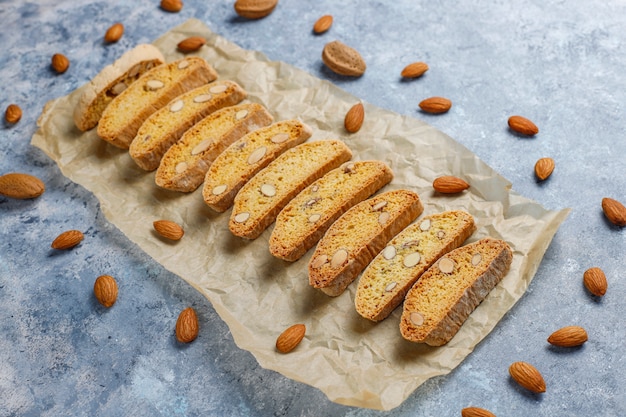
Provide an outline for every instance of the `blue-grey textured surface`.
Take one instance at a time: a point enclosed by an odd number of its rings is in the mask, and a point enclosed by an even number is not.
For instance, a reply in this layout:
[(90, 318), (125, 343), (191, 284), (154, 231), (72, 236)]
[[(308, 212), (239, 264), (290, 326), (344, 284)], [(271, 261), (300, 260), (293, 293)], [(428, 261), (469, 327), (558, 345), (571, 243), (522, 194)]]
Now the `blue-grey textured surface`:
[[(486, 408), (500, 416), (626, 416), (626, 334), (624, 319), (626, 231), (606, 222), (599, 204), (606, 195), (626, 203), (626, 73), (626, 3), (616, 0), (602, 2), (539, 0), (515, 2), (462, 0), (453, 4), (436, 1), (281, 1), (270, 17), (252, 22), (236, 16), (232, 2), (187, 0), (180, 14), (165, 13), (156, 1), (51, 1), (25, 2), (0, 0), (0, 108), (17, 102), (25, 113), (18, 125), (0, 125), (0, 172), (27, 172), (43, 179), (48, 190), (36, 200), (0, 199), (0, 416), (213, 416), (459, 416), (461, 408), (473, 405)], [(552, 209), (571, 207), (572, 212), (555, 237), (527, 293), (470, 356), (451, 374), (429, 380), (394, 411), (385, 413), (333, 404), (320, 391), (260, 368), (250, 354), (235, 347), (226, 325), (199, 293), (144, 254), (105, 219), (94, 196), (66, 179), (51, 160), (29, 144), (45, 102), (70, 93), (135, 44), (150, 41), (191, 17), (199, 18), (217, 33), (247, 49), (255, 49), (331, 81), (369, 103), (422, 119), (461, 142), (512, 182), (514, 190)], [(331, 74), (321, 63), (322, 45), (337, 38), (360, 51), (369, 66), (360, 79), (348, 79)], [(544, 374), (548, 387), (545, 395), (528, 394), (508, 378), (508, 365), (518, 360), (531, 362)], [(190, 304), (198, 311), (202, 331), (196, 342), (182, 347), (174, 340), (173, 327), (179, 311)], [(581, 349), (550, 348), (545, 339), (552, 331), (572, 323), (586, 327), (590, 339)], [(121, 293), (115, 307), (105, 311), (92, 296), (94, 278), (105, 273), (117, 278)], [(582, 284), (582, 273), (591, 266), (601, 266), (610, 281), (607, 295), (600, 299), (588, 295)], [(537, 123), (541, 133), (530, 140), (510, 133), (506, 121), (511, 114), (523, 114)], [(434, 94), (447, 97), (455, 103), (449, 113), (437, 117), (420, 113), (416, 103)], [(49, 243), (67, 228), (86, 231), (83, 243), (69, 252), (54, 252)], [(556, 160), (556, 169), (550, 180), (537, 184), (533, 172), (534, 161), (548, 155)], [(398, 74), (407, 63), (422, 60), (432, 68), (423, 78), (404, 82)], [(119, 43), (108, 45), (101, 42), (106, 28), (120, 20), (127, 29)], [(60, 76), (50, 71), (50, 57), (60, 51), (72, 61), (69, 70)], [(320, 37), (311, 33), (312, 24), (324, 13), (335, 17), (331, 30)]]

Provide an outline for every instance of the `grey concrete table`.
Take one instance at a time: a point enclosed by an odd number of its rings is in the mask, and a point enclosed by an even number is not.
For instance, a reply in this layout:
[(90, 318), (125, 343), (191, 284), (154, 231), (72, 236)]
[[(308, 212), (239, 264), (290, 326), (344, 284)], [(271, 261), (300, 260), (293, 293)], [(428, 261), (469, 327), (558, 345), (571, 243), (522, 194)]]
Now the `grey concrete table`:
[[(403, 0), (385, 3), (378, 1), (281, 1), (272, 15), (256, 22), (237, 18), (231, 1), (186, 0), (182, 12), (173, 14), (162, 11), (157, 0), (117, 1), (5, 1), (0, 1), (0, 107), (17, 102), (25, 114), (16, 126), (0, 125), (0, 172), (27, 172), (44, 180), (48, 191), (38, 199), (21, 201), (0, 197), (0, 416), (248, 416), (458, 416), (467, 405), (485, 407), (500, 416), (626, 416), (626, 373), (624, 316), (626, 231), (607, 223), (599, 204), (606, 195), (626, 203), (626, 4), (622, 1), (482, 1), (434, 2)], [(385, 413), (333, 404), (320, 391), (259, 367), (252, 355), (235, 347), (227, 327), (205, 299), (182, 280), (163, 269), (106, 221), (94, 196), (65, 178), (51, 160), (29, 144), (44, 104), (81, 86), (91, 75), (139, 42), (148, 42), (191, 17), (199, 18), (217, 33), (247, 49), (257, 50), (331, 81), (369, 103), (426, 121), (459, 141), (512, 182), (514, 190), (552, 209), (573, 208), (552, 242), (527, 293), (465, 361), (449, 375), (429, 380), (395, 410)], [(321, 64), (322, 45), (337, 38), (360, 51), (369, 65), (365, 76), (354, 80), (336, 76)], [(549, 388), (544, 395), (530, 395), (509, 379), (507, 366), (518, 359), (531, 362), (543, 372)], [(190, 304), (198, 311), (202, 330), (196, 342), (182, 347), (173, 338), (173, 325), (180, 310)], [(575, 323), (586, 328), (590, 339), (582, 348), (568, 350), (550, 348), (545, 339), (553, 330)], [(116, 307), (105, 312), (92, 297), (93, 280), (104, 272), (119, 278), (121, 289)], [(582, 285), (582, 273), (591, 266), (600, 266), (607, 274), (610, 289), (601, 300), (589, 295)], [(86, 232), (85, 242), (70, 252), (56, 253), (49, 244), (60, 231), (75, 228)], [(510, 133), (505, 120), (512, 114), (522, 114), (537, 122), (541, 133), (531, 140)], [(436, 116), (420, 113), (417, 102), (434, 95), (449, 97), (455, 103), (448, 114)], [(557, 162), (550, 180), (538, 184), (532, 172), (535, 160), (548, 155)], [(414, 61), (427, 61), (431, 69), (423, 78), (409, 82), (399, 79), (403, 66)], [(127, 27), (122, 41), (108, 46), (101, 41), (106, 28), (119, 20)], [(55, 75), (48, 65), (55, 52), (65, 53), (72, 63), (65, 75)], [(323, 14), (332, 14), (336, 21), (329, 32), (319, 37), (311, 33), (312, 24)]]

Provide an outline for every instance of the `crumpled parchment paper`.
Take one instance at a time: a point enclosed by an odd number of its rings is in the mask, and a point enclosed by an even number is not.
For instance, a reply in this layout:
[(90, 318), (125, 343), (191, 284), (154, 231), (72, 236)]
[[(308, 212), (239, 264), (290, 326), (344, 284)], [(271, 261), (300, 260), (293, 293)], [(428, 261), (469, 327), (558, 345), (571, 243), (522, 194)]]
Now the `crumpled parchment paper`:
[[(515, 252), (511, 271), (469, 318), (454, 339), (445, 346), (434, 348), (404, 341), (399, 332), (400, 307), (382, 323), (374, 324), (358, 316), (353, 305), (356, 282), (342, 295), (333, 299), (308, 286), (307, 265), (313, 250), (293, 264), (273, 258), (267, 249), (271, 228), (254, 241), (245, 241), (231, 235), (228, 228), (229, 211), (219, 215), (204, 205), (200, 189), (190, 195), (160, 190), (154, 183), (154, 173), (146, 173), (136, 166), (126, 151), (112, 147), (97, 137), (95, 129), (82, 134), (73, 126), (72, 113), (81, 89), (48, 103), (39, 119), (39, 127), (31, 142), (54, 159), (65, 176), (95, 193), (107, 218), (160, 264), (190, 283), (209, 300), (230, 329), (237, 345), (253, 354), (260, 365), (322, 390), (330, 400), (341, 404), (387, 410), (399, 405), (428, 378), (448, 373), (464, 359), (524, 293), (534, 275), (551, 240), (569, 210), (550, 211), (512, 191), (510, 183), (451, 138), (420, 121), (365, 104), (366, 120), (359, 133), (348, 135), (343, 128), (343, 115), (358, 99), (329, 83), (282, 62), (272, 62), (258, 52), (244, 50), (209, 30), (203, 23), (193, 18), (154, 41), (169, 61), (183, 57), (176, 49), (176, 43), (189, 36), (204, 36), (209, 42), (197, 53), (215, 67), (221, 79), (233, 79), (248, 91), (250, 100), (265, 105), (277, 120), (300, 118), (314, 129), (312, 140), (340, 138), (353, 150), (355, 160), (376, 159), (386, 161), (396, 174), (392, 183), (383, 189), (407, 188), (418, 192), (425, 206), (424, 215), (451, 209), (464, 209), (474, 216), (478, 228), (468, 242), (487, 236), (506, 240)], [(306, 323), (307, 333), (299, 347), (288, 355), (277, 353), (274, 341), (283, 330), (294, 323)], [(433, 193), (432, 180), (441, 175), (458, 175), (472, 184), (469, 190), (452, 198)], [(166, 243), (153, 233), (152, 222), (158, 219), (170, 219), (184, 226), (185, 237), (174, 245)]]

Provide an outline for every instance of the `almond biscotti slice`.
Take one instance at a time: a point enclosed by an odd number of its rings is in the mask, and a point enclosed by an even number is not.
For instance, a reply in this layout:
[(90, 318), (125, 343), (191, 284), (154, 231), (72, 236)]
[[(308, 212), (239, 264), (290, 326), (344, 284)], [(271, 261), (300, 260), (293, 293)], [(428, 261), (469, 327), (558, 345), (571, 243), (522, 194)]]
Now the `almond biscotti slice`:
[(217, 212), (223, 212), (231, 206), (236, 195), (243, 185), (268, 164), (285, 151), (306, 141), (312, 134), (312, 130), (309, 126), (298, 120), (286, 120), (277, 122), (269, 126), (252, 132), (230, 145), (226, 150), (217, 157), (210, 167), (205, 177), (203, 191), (203, 198), (206, 204)]
[(163, 157), (156, 173), (155, 182), (160, 187), (174, 191), (187, 192), (193, 191), (201, 185), (208, 169), (215, 159), (219, 155), (231, 144), (250, 132), (268, 125), (273, 121), (273, 117), (262, 105), (254, 103), (247, 103), (224, 108), (210, 115), (188, 130), (177, 143), (170, 147)]
[(310, 285), (321, 290), (329, 296), (339, 296), (384, 247), (390, 239), (406, 227), (422, 213), (423, 206), (417, 193), (407, 190), (399, 189), (383, 193), (357, 204), (342, 215), (338, 220), (333, 223), (318, 244), (308, 266), (309, 281)]
[(159, 49), (149, 44), (140, 44), (126, 52), (111, 64), (103, 68), (83, 89), (73, 113), (73, 118), (76, 126), (82, 131), (86, 131), (96, 126), (108, 104), (147, 71), (164, 63), (165, 59)]
[(269, 240), (270, 253), (274, 256), (287, 261), (294, 261), (298, 259), (319, 241), (334, 221), (354, 205), (369, 197), (392, 180), (393, 174), (390, 168), (384, 163), (380, 161), (357, 161), (347, 163), (323, 176), (297, 195), (280, 213), (276, 219), (276, 223)]
[(468, 317), (507, 273), (512, 261), (512, 252), (506, 241), (490, 238), (486, 238), (452, 251), (439, 259), (408, 292), (404, 304), (400, 327), (402, 336), (409, 341), (424, 343), (433, 346), (441, 346), (451, 340)]
[(234, 235), (250, 239), (256, 239), (275, 219), (278, 214), (288, 202), (307, 186), (328, 172), (349, 160), (352, 156), (350, 149), (342, 142), (338, 140), (324, 140), (304, 143), (286, 151), (248, 181), (235, 196), (233, 207), (229, 223), (229, 229)]
[(179, 141), (186, 131), (212, 113), (220, 109), (237, 104), (246, 98), (247, 94), (236, 82), (225, 80), (221, 80), (200, 86), (177, 97), (148, 117), (140, 127), (135, 137), (130, 144), (129, 151), (131, 157), (139, 167), (150, 172), (157, 169), (163, 156), (172, 145)]
[(474, 232), (475, 228), (473, 217), (464, 211), (447, 211), (442, 213), (432, 214), (409, 226), (393, 238), (389, 243), (374, 259), (365, 270), (358, 282), (355, 300), (355, 306), (358, 313), (365, 318), (376, 322), (385, 319), (398, 306), (402, 303), (408, 291), (426, 270), (440, 257), (451, 250), (457, 248)]
[(180, 60), (158, 66), (145, 73), (144, 75), (111, 101), (104, 111), (97, 128), (97, 134), (104, 140), (122, 149), (128, 149), (143, 122), (153, 113), (164, 106), (176, 97), (190, 90), (213, 81), (217, 78), (217, 73), (205, 60), (199, 57), (188, 57)]

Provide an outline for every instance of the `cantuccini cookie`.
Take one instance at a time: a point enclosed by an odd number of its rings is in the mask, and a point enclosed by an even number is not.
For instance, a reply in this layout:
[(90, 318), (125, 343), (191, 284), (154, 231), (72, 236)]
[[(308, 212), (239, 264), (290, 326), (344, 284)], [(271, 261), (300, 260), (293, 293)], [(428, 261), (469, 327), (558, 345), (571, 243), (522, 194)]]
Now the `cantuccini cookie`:
[(424, 343), (433, 346), (440, 346), (449, 342), (454, 336), (468, 317), (507, 273), (512, 262), (512, 252), (506, 241), (490, 238), (486, 238), (454, 250), (443, 256), (432, 266), (423, 275), (410, 290), (405, 299), (400, 326), (402, 336), (409, 341)]
[(258, 173), (244, 185), (235, 197), (229, 224), (229, 229), (234, 235), (249, 239), (256, 239), (275, 219), (278, 214), (297, 194), (314, 181), (351, 158), (352, 154), (348, 147), (342, 142), (338, 140), (323, 140), (304, 143), (286, 151)]
[(232, 144), (214, 160), (206, 174), (203, 189), (203, 198), (206, 204), (216, 211), (222, 212), (231, 207), (235, 197), (243, 185), (268, 164), (285, 151), (306, 141), (312, 134), (312, 130), (309, 126), (298, 120), (286, 120), (277, 122), (269, 126), (253, 131)]
[(319, 242), (309, 262), (308, 271), (310, 285), (321, 290), (329, 296), (339, 296), (361, 272), (384, 247), (390, 239), (406, 227), (422, 213), (423, 206), (417, 193), (407, 190), (399, 189), (380, 194), (355, 205), (334, 222)]
[(384, 163), (380, 161), (355, 161), (346, 163), (336, 169), (331, 171), (305, 189), (286, 205), (277, 217), (276, 223), (269, 240), (270, 253), (274, 256), (287, 261), (296, 261), (318, 242), (333, 222), (354, 205), (369, 197), (392, 180), (393, 174), (390, 168)]
[(273, 117), (262, 105), (255, 103), (245, 103), (220, 109), (207, 117), (187, 131), (180, 140), (171, 147), (165, 154), (158, 168), (155, 178), (156, 184), (160, 187), (171, 190), (185, 192), (191, 192), (198, 188), (203, 182), (206, 174), (213, 161), (231, 144), (250, 132), (268, 125), (273, 121)]
[(73, 118), (76, 126), (82, 131), (86, 131), (96, 126), (108, 104), (146, 72), (155, 67), (164, 63), (165, 59), (159, 49), (149, 44), (140, 44), (126, 52), (111, 64), (103, 68), (83, 89), (73, 113)]
[(382, 321), (397, 307), (401, 304), (410, 288), (420, 277), (439, 257), (461, 245), (475, 230), (475, 224), (472, 216), (464, 211), (448, 211), (427, 216), (409, 226), (394, 237), (366, 268), (358, 282), (355, 300), (355, 306), (358, 313), (365, 318), (374, 321)]
[(120, 148), (128, 149), (143, 122), (153, 113), (164, 106), (176, 97), (190, 90), (213, 81), (217, 78), (217, 73), (205, 60), (199, 57), (189, 57), (169, 63), (160, 65), (148, 71), (139, 79), (130, 85), (120, 94), (111, 101), (104, 111), (97, 127), (97, 134), (104, 140)]
[(235, 81), (221, 80), (200, 86), (177, 97), (148, 117), (140, 127), (129, 148), (130, 157), (144, 170), (151, 171), (157, 169), (164, 154), (172, 145), (179, 141), (184, 133), (194, 125), (210, 114), (222, 108), (234, 105), (242, 101), (248, 95)]

